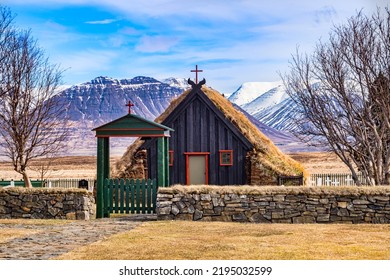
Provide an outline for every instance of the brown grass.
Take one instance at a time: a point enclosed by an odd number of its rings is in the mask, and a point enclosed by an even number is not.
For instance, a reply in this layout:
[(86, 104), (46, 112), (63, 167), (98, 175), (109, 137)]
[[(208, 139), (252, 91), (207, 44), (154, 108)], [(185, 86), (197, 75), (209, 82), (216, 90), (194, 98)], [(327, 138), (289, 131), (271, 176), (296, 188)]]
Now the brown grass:
[(289, 156), (299, 162), (305, 167), (306, 171), (312, 174), (319, 174), (350, 173), (350, 171), (346, 165), (337, 157), (335, 153), (331, 152), (301, 152), (297, 153), (290, 153)]
[(0, 188), (0, 193), (5, 193), (18, 195), (19, 194), (61, 194), (65, 193), (65, 194), (69, 193), (73, 194), (75, 193), (79, 193), (88, 194), (88, 192), (86, 189), (74, 188), (33, 188), (17, 187), (13, 187), (11, 188)]
[(181, 185), (175, 185), (167, 188), (160, 188), (159, 193), (177, 194), (178, 193), (193, 193), (197, 194), (206, 193), (227, 194), (228, 193), (239, 194), (262, 195), (293, 195), (306, 194), (319, 195), (323, 194), (330, 195), (352, 195), (356, 196), (363, 195), (390, 195), (390, 186), (365, 186), (361, 187), (351, 186), (325, 186), (319, 187), (297, 186), (290, 186), (286, 187), (282, 186), (222, 186), (200, 185), (183, 186)]
[(35, 234), (39, 232), (40, 231), (28, 229), (2, 229), (0, 232), (0, 246), (2, 242), (3, 243), (7, 242), (15, 238), (19, 238), (33, 234)]
[(225, 260), (254, 260), (258, 259), (283, 260), (356, 260), (364, 259), (377, 260), (390, 260), (390, 225), (350, 225), (334, 224), (330, 225), (250, 224), (207, 222), (165, 221), (159, 222), (146, 223), (131, 231), (112, 236), (106, 240), (100, 241), (65, 254), (57, 258), (65, 260), (119, 260), (123, 259), (142, 260), (204, 260), (208, 259)]
[[(51, 178), (92, 178), (96, 177), (96, 156), (67, 156), (65, 157), (58, 157), (53, 160), (50, 168), (50, 172), (44, 177)], [(3, 160), (4, 161), (0, 161), (0, 179), (10, 180), (11, 179), (18, 180), (22, 179), (22, 175), (14, 171), (11, 162)], [(33, 168), (41, 165), (45, 163), (45, 159), (39, 159), (31, 161), (31, 167)], [(39, 174), (34, 170), (30, 168), (29, 173), (30, 177), (35, 180), (39, 178)], [(112, 165), (114, 164), (119, 157), (110, 157), (110, 161)]]

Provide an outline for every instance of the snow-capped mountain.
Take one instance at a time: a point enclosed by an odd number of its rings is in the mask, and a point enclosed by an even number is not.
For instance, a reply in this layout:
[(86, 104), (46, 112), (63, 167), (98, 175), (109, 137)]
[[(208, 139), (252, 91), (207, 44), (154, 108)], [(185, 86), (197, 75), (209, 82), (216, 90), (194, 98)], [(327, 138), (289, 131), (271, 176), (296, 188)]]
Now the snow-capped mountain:
[[(67, 109), (67, 116), (71, 122), (72, 131), (70, 139), (70, 143), (71, 149), (67, 152), (76, 154), (89, 155), (95, 153), (96, 141), (92, 129), (113, 120), (126, 115), (128, 111), (127, 102), (131, 101), (134, 105), (131, 110), (136, 114), (148, 119), (153, 120), (162, 113), (172, 100), (178, 96), (190, 86), (183, 81), (186, 79), (178, 79), (170, 78), (163, 81), (159, 81), (153, 78), (140, 76), (129, 79), (115, 79), (107, 77), (98, 77), (88, 82), (83, 83), (65, 88), (58, 96)], [(124, 148), (128, 146), (132, 139), (124, 138), (113, 140), (111, 146), (114, 154), (122, 154)]]
[(284, 152), (296, 152), (302, 149), (307, 149), (301, 143), (290, 134), (276, 129), (272, 127), (267, 125), (245, 111), (240, 106), (233, 104), (235, 108), (243, 113), (258, 129), (264, 134), (277, 146)]
[(182, 78), (177, 78), (169, 77), (171, 78), (162, 79), (161, 82), (170, 85), (168, 86), (180, 88), (184, 90), (189, 88), (189, 86), (187, 80), (188, 79)]
[(279, 103), (271, 107), (266, 108), (254, 114), (253, 117), (263, 122), (269, 126), (280, 131), (289, 131), (294, 130), (295, 125), (292, 120), (296, 117), (298, 113), (296, 109), (296, 104), (291, 98), (287, 98)]
[(242, 84), (234, 93), (230, 95), (229, 100), (233, 103), (234, 103), (240, 106), (249, 103), (260, 96), (262, 94), (268, 91), (281, 85), (282, 85), (282, 81), (279, 81), (275, 82), (247, 82)]
[[(245, 83), (234, 93), (229, 98), (230, 101), (241, 106), (246, 111), (259, 121), (275, 129), (282, 131), (287, 131), (295, 126), (291, 117), (296, 114), (295, 104), (286, 92), (286, 90), (282, 82), (264, 83)], [(251, 101), (246, 102), (247, 100)]]
[(135, 105), (132, 109), (136, 114), (149, 119), (155, 119), (169, 105), (170, 101), (178, 96), (188, 87), (183, 84), (181, 80), (176, 80), (172, 78), (169, 81), (171, 85), (157, 80), (153, 78), (140, 76), (132, 79), (123, 79), (119, 80), (106, 77), (98, 77), (89, 82), (84, 83), (70, 87), (61, 92), (59, 96), (64, 100), (65, 105), (68, 109), (68, 115), (71, 120), (76, 121), (90, 121), (96, 126), (125, 115), (128, 109), (125, 105), (129, 100)]
[(269, 109), (274, 106), (280, 103), (289, 98), (287, 94), (283, 85), (278, 85), (278, 86), (271, 89), (265, 92), (256, 98), (252, 101), (243, 105), (242, 106), (244, 110), (253, 115), (254, 115), (264, 110)]

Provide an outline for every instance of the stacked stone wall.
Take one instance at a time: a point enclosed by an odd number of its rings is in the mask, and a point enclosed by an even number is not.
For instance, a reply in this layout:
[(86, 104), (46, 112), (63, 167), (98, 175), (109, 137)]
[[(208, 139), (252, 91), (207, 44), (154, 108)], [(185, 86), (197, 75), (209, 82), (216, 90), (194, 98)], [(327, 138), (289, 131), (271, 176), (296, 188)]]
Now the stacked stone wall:
[(79, 189), (37, 189), (15, 188), (4, 188), (0, 190), (0, 219), (16, 218), (35, 219), (61, 219), (84, 220), (88, 220), (95, 215), (95, 201), (92, 193)]
[(224, 188), (212, 187), (189, 187), (182, 186), (171, 188), (160, 188), (157, 198), (157, 214), (159, 220), (229, 221), (238, 222), (271, 223), (390, 223), (390, 188), (365, 188), (359, 189), (355, 187), (331, 188), (280, 187), (271, 187), (267, 188), (255, 187), (246, 187), (241, 190), (237, 187)]

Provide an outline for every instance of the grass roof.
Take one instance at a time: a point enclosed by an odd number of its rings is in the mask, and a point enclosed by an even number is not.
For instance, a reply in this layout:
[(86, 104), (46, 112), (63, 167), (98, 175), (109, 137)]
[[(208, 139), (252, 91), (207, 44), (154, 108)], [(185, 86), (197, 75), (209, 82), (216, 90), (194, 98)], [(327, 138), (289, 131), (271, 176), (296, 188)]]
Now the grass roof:
[[(251, 142), (254, 147), (252, 154), (256, 162), (280, 175), (289, 176), (299, 175), (303, 174), (306, 179), (309, 176), (301, 164), (291, 158), (280, 151), (269, 138), (264, 135), (244, 114), (235, 109), (231, 102), (223, 96), (217, 91), (203, 85), (202, 91), (225, 116), (232, 124), (236, 126), (243, 135)], [(155, 121), (159, 123), (163, 122), (188, 95), (191, 91), (191, 88), (172, 101), (168, 107)], [(122, 158), (117, 165), (118, 171), (123, 170), (130, 157), (138, 148), (142, 146), (143, 140), (137, 139), (134, 144), (129, 147)]]
[(260, 195), (315, 195), (360, 196), (364, 195), (371, 196), (390, 196), (390, 186), (363, 186), (359, 187), (355, 186), (318, 186), (314, 187), (304, 186), (250, 186), (246, 185), (237, 187), (238, 186), (224, 186), (202, 185), (183, 186), (181, 185), (175, 185), (165, 188), (159, 188), (159, 194), (202, 194), (206, 193), (213, 194)]

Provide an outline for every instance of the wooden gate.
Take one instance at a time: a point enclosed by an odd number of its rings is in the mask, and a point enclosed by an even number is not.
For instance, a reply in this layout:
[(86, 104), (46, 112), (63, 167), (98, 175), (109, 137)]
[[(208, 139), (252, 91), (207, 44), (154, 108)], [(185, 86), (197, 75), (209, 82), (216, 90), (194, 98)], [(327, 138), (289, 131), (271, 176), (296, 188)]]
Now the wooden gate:
[(104, 198), (104, 217), (110, 217), (110, 213), (121, 213), (123, 214), (136, 213), (140, 214), (155, 213), (157, 193), (157, 187), (156, 180), (113, 179), (106, 179), (105, 181), (103, 194)]

